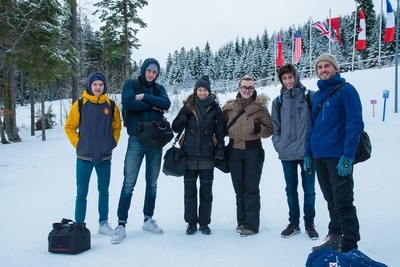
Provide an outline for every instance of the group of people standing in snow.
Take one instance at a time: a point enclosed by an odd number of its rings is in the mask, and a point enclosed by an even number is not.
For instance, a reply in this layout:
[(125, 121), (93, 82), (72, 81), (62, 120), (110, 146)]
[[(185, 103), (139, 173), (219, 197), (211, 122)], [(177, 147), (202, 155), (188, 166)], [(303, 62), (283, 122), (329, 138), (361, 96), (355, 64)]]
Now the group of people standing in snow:
[[(260, 184), (265, 155), (261, 139), (272, 136), (273, 145), (281, 160), (286, 186), (287, 201), (289, 209), (289, 223), (280, 236), (287, 238), (300, 232), (300, 207), (298, 189), (299, 180), (298, 169), (299, 165), (302, 188), (304, 192), (304, 229), (311, 239), (320, 238), (314, 226), (315, 208), (315, 172), (328, 207), (330, 219), (326, 241), (320, 246), (313, 247), (313, 251), (326, 247), (343, 252), (356, 248), (360, 238), (358, 221), (353, 201), (353, 164), (355, 152), (363, 127), (361, 100), (355, 88), (341, 77), (336, 57), (330, 54), (323, 54), (316, 59), (315, 69), (319, 78), (318, 85), (319, 90), (315, 92), (307, 89), (302, 85), (298, 71), (293, 64), (285, 64), (278, 71), (279, 80), (282, 85), (280, 95), (272, 101), (271, 115), (267, 106), (269, 98), (263, 94), (257, 94), (254, 78), (244, 76), (238, 83), (236, 98), (228, 101), (221, 107), (217, 97), (212, 91), (208, 76), (203, 76), (196, 81), (193, 93), (189, 95), (172, 123), (173, 132), (184, 132), (180, 143), (187, 160), (184, 178), (184, 217), (187, 235), (192, 235), (198, 231), (209, 236), (212, 210), (214, 169), (225, 161), (229, 168), (236, 199), (236, 232), (244, 237), (258, 234), (260, 225)], [(162, 147), (152, 147), (142, 144), (138, 139), (138, 121), (154, 121), (162, 119), (164, 110), (168, 110), (171, 104), (164, 86), (155, 83), (161, 69), (158, 61), (152, 58), (144, 60), (139, 78), (140, 91), (133, 79), (128, 79), (123, 86), (122, 103), (124, 110), (130, 114), (124, 121), (129, 136), (124, 165), (124, 178), (117, 211), (118, 225), (114, 230), (108, 222), (109, 200), (108, 190), (110, 181), (112, 151), (117, 145), (122, 127), (119, 108), (108, 98), (106, 78), (100, 72), (89, 75), (81, 103), (77, 100), (72, 106), (65, 125), (65, 132), (77, 152), (76, 181), (75, 222), (85, 222), (86, 201), (91, 173), (94, 167), (97, 174), (98, 191), (99, 233), (111, 236), (111, 243), (120, 243), (126, 236), (126, 227), (131, 200), (143, 158), (146, 162), (145, 176), (146, 184), (143, 212), (144, 220), (142, 229), (155, 234), (163, 234), (163, 230), (153, 218), (157, 192), (157, 183), (162, 161)], [(326, 98), (329, 92), (339, 85), (342, 89)], [(230, 140), (225, 144), (226, 135)]]

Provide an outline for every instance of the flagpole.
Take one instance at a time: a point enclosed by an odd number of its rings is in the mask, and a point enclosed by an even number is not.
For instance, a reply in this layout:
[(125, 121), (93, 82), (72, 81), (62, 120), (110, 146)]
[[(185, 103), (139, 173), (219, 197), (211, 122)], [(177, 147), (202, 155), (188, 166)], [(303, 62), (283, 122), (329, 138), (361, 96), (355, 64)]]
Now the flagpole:
[(382, 22), (383, 6), (383, 0), (381, 0), (381, 6), (380, 21), (379, 36), (378, 41), (379, 39), (378, 59), (378, 68), (382, 67), (381, 66), (381, 45), (382, 39), (381, 41), (382, 31)]
[(293, 23), (292, 38), (292, 64), (294, 64), (294, 48), (295, 38), (294, 29), (294, 25)]
[(354, 25), (354, 29), (353, 44), (353, 48), (352, 63), (352, 67), (351, 69), (353, 73), (354, 70), (354, 66), (355, 50), (355, 43), (356, 33), (357, 19), (358, 9), (357, 5), (357, 1), (355, 1), (356, 7), (355, 14)]
[[(331, 9), (329, 9), (329, 36), (333, 36), (331, 34)], [(330, 54), (331, 52), (331, 42), (329, 38), (328, 39), (328, 45), (329, 43), (328, 50)]]
[(312, 23), (312, 19), (311, 16), (309, 20), (310, 22), (310, 47), (309, 51), (310, 57), (310, 79), (312, 76), (312, 70), (313, 72), (312, 63), (312, 25), (311, 27)]
[(397, 0), (396, 19), (396, 42), (395, 49), (396, 53), (395, 62), (395, 113), (398, 113), (398, 47), (399, 39), (398, 35), (399, 23), (399, 2), (400, 0)]
[(274, 82), (275, 80), (275, 86), (277, 83), (277, 36), (275, 31), (273, 36), (274, 40), (274, 51), (275, 49), (274, 58), (274, 73), (275, 77)]

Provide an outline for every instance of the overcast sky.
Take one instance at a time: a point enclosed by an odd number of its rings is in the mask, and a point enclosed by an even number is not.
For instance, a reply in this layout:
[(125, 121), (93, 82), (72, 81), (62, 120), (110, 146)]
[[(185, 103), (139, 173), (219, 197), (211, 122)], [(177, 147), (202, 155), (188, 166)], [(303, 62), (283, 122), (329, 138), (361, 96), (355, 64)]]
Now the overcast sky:
[[(152, 57), (156, 58), (164, 67), (168, 54), (185, 47), (186, 51), (198, 46), (203, 50), (207, 40), (213, 51), (218, 50), (221, 46), (230, 41), (234, 41), (236, 37), (248, 39), (249, 37), (253, 38), (267, 30), (270, 35), (282, 28), (287, 29), (290, 25), (299, 26), (303, 25), (310, 17), (315, 21), (328, 19), (330, 9), (332, 17), (351, 14), (356, 8), (356, 2), (352, 0), (340, 0), (332, 1), (310, 0), (303, 1), (293, 0), (201, 0), (194, 1), (187, 0), (148, 0), (148, 5), (139, 11), (139, 15), (147, 24), (147, 28), (140, 29), (138, 35), (141, 45), (140, 50), (133, 50), (133, 59), (137, 61)], [(80, 0), (84, 10), (91, 9), (96, 0)], [(377, 14), (381, 9), (381, 0), (373, 0)], [(92, 16), (90, 17), (93, 27), (100, 21)], [(390, 0), (394, 10), (397, 4), (396, 0)]]

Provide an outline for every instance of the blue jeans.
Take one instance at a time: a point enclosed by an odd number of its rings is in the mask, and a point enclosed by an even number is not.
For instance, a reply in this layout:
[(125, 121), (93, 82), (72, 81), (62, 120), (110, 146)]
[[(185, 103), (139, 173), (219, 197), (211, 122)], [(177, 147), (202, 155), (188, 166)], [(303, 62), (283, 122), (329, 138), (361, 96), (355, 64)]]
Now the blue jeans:
[(145, 217), (152, 217), (154, 213), (157, 188), (157, 182), (161, 166), (162, 148), (154, 148), (141, 144), (138, 140), (136, 136), (130, 136), (128, 140), (128, 145), (124, 163), (124, 179), (120, 197), (117, 215), (120, 223), (127, 223), (128, 213), (130, 207), (132, 195), (138, 176), (141, 165), (144, 157), (146, 157), (146, 167), (145, 174), (146, 186), (143, 212)]
[(85, 221), (87, 202), (87, 198), (89, 187), (89, 183), (91, 174), (94, 167), (97, 175), (97, 184), (99, 195), (98, 202), (99, 222), (108, 221), (109, 203), (109, 190), (111, 166), (111, 161), (94, 162), (77, 159), (76, 166), (76, 176), (77, 192), (75, 206), (75, 222), (83, 222)]
[(285, 178), (286, 186), (285, 191), (286, 191), (288, 207), (289, 207), (289, 222), (295, 226), (299, 226), (300, 221), (300, 210), (298, 192), (298, 166), (300, 166), (301, 171), (302, 185), (304, 193), (304, 222), (306, 227), (314, 224), (315, 212), (315, 171), (313, 167), (313, 173), (309, 174), (303, 170), (303, 160), (295, 160), (293, 161), (281, 161), (282, 163)]

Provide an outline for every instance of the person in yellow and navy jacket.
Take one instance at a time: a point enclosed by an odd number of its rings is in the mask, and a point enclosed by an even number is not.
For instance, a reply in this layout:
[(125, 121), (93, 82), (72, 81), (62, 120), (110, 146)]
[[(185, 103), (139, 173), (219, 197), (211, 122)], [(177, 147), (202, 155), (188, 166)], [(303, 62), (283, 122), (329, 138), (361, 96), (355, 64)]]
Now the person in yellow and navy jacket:
[(77, 189), (75, 207), (75, 222), (84, 222), (86, 213), (87, 199), (90, 177), (94, 167), (97, 174), (99, 197), (98, 209), (99, 215), (99, 234), (112, 235), (113, 231), (108, 222), (109, 202), (109, 188), (111, 172), (111, 165), (112, 151), (116, 147), (120, 137), (121, 125), (120, 112), (117, 105), (112, 105), (110, 100), (106, 94), (107, 90), (107, 86), (105, 76), (101, 73), (94, 73), (87, 78), (86, 89), (82, 95), (82, 99), (74, 102), (71, 108), (64, 128), (69, 140), (76, 150), (77, 157), (76, 170), (76, 179)]

